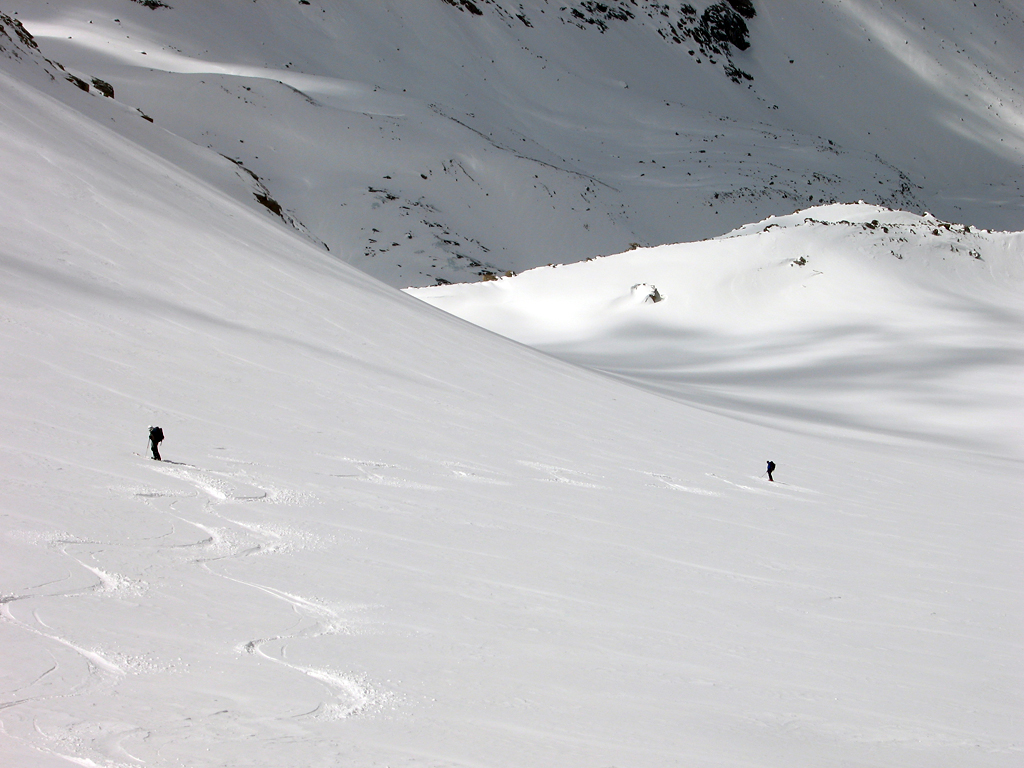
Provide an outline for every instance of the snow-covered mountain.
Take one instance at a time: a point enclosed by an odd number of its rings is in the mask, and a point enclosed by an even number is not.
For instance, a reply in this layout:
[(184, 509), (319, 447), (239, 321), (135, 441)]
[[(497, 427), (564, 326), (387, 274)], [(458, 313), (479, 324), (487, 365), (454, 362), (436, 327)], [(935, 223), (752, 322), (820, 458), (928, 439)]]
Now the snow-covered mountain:
[[(978, 231), (980, 219), (872, 207), (825, 204), (874, 183), (889, 206), (978, 197), (970, 216), (995, 216), (1015, 174), (1012, 95), (1013, 7), (983, 2), (921, 6), (921, 34), (911, 3), (761, 7), (744, 21), (750, 46), (716, 53), (699, 33), (706, 7), (662, 17), (652, 3), (344, 2), (97, 2), (5, 3), (0, 20), (0, 757), (3, 768), (297, 766), (758, 766), (1017, 767), (1021, 761), (1023, 477), (1013, 429), (1019, 414), (1021, 235)], [(771, 77), (757, 65), (793, 7), (788, 34), (860, 24), (907, 40), (916, 124), (891, 128), (933, 161), (946, 139), (958, 152), (914, 168), (829, 131), (783, 129), (757, 115), (796, 120), (796, 101), (767, 101)], [(451, 290), (482, 313), (484, 290), (505, 331), (613, 376), (555, 358), (444, 313), (350, 266), (394, 262), (375, 273), (406, 286), (405, 255), (462, 261), (495, 254), (493, 269), (588, 257), (666, 238), (689, 221), (711, 235), (745, 210), (752, 216), (724, 238), (628, 253)], [(950, 31), (1011, 48), (1004, 60), (967, 47), (956, 78), (987, 77), (1008, 92), (1001, 118), (966, 103), (927, 122), (928, 53), (952, 44)], [(768, 191), (826, 166), (844, 191), (797, 215), (761, 216), (795, 200)], [(360, 260), (361, 250), (406, 222), (424, 254), (395, 250)], [(755, 137), (765, 145), (752, 174), (763, 193), (700, 207), (755, 166)], [(679, 134), (699, 150), (667, 163), (679, 119), (721, 134)], [(163, 462), (147, 458), (146, 427), (164, 427)], [(689, 78), (653, 77), (657, 62), (685, 64)], [(838, 35), (816, 50), (837, 55), (861, 38)], [(854, 105), (834, 122), (856, 134)], [(890, 116), (860, 116), (873, 135)], [(941, 129), (952, 113), (970, 127)], [(963, 187), (949, 181), (964, 160)]]
[[(113, 87), (114, 100), (153, 119), (153, 127), (127, 125), (111, 104), (112, 126), (167, 157), (165, 131), (211, 153), (203, 161), (224, 188), (271, 216), (275, 214), (346, 260), (394, 286), (425, 285), (623, 251), (632, 243), (656, 245), (719, 235), (752, 221), (822, 203), (867, 201), (985, 228), (1024, 229), (1024, 101), (1019, 86), (1024, 65), (1024, 16), (1018, 3), (990, 0), (949, 2), (857, 0), (687, 3), (638, 0), (589, 1), (347, 0), (343, 2), (188, 0), (166, 2), (20, 0), (6, 5), (48, 59), (62, 64), (87, 87), (94, 77)], [(87, 112), (88, 96), (62, 80), (58, 97)]]
[(763, 422), (791, 426), (803, 422), (843, 434), (908, 435), (1024, 459), (1024, 233), (995, 233), (875, 206), (837, 204), (761, 221), (714, 240), (648, 249), (574, 264), (544, 267), (491, 282), (416, 289), (409, 292), (460, 317), (573, 362), (623, 377), (655, 391)]

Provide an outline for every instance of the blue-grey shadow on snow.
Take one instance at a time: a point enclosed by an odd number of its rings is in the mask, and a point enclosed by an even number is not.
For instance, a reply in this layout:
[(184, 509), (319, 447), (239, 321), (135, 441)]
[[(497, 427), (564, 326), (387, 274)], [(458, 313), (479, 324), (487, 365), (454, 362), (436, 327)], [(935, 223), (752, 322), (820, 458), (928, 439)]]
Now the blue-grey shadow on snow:
[[(790, 427), (819, 425), (873, 435), (920, 440), (986, 452), (1007, 450), (1003, 440), (988, 428), (1001, 420), (993, 414), (1021, 408), (1021, 397), (997, 386), (986, 389), (986, 382), (1024, 373), (1024, 340), (1012, 343), (1018, 325), (1011, 313), (993, 312), (986, 324), (1006, 324), (1006, 333), (991, 334), (984, 346), (966, 346), (940, 332), (904, 332), (867, 324), (781, 334), (739, 337), (695, 331), (681, 332), (650, 326), (636, 326), (605, 336), (593, 344), (542, 348), (551, 355), (613, 376), (653, 392), (708, 409), (727, 412), (750, 421)], [(965, 413), (990, 415), (964, 428)]]

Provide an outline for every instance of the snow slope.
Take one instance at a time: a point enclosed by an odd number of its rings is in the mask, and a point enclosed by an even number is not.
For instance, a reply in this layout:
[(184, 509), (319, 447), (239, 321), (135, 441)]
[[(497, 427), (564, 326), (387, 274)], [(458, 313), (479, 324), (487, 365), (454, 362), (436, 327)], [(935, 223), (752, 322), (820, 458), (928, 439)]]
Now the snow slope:
[[(540, 354), (393, 291), (238, 199), (213, 162), (138, 118), (89, 93), (97, 119), (0, 72), (0, 474), (0, 761), (6, 766), (568, 766), (1019, 766), (1022, 705), (1020, 462), (940, 446), (848, 441), (740, 421), (655, 395)], [(145, 458), (146, 425), (157, 423), (167, 433), (161, 464)], [(987, 345), (1002, 319), (963, 326), (964, 344)], [(972, 291), (1001, 307), (1001, 294), (968, 262)], [(777, 279), (815, 268), (812, 264), (768, 270)], [(778, 462), (775, 484), (759, 476), (768, 457)]]
[(470, 321), (573, 362), (615, 374), (661, 393), (773, 424), (811, 423), (820, 428), (911, 436), (1021, 459), (1024, 447), (1024, 233), (995, 233), (869, 205), (834, 205), (768, 219), (713, 240), (640, 250), (582, 263), (540, 268), (498, 281), (410, 290), (414, 295)]
[[(8, 0), (4, 9), (19, 18), (45, 55), (83, 78), (98, 77), (113, 86), (116, 101), (155, 120), (155, 125), (212, 154), (220, 189), (241, 189), (250, 206), (272, 219), (275, 212), (323, 247), (393, 286), (426, 285), (624, 251), (632, 243), (654, 245), (716, 236), (753, 221), (817, 204), (864, 200), (985, 228), (1023, 229), (1024, 107), (1019, 85), (1024, 63), (1024, 17), (1018, 4), (1004, 0), (749, 2), (747, 48), (698, 36), (709, 0), (688, 3), (615, 0), (608, 2), (369, 0), (334, 2), (179, 0), (150, 8), (124, 0)], [(61, 80), (51, 92), (77, 109), (92, 110), (86, 95)], [(140, 139), (138, 127), (115, 119), (113, 126), (170, 160), (164, 138)], [(265, 211), (255, 195), (274, 201)]]

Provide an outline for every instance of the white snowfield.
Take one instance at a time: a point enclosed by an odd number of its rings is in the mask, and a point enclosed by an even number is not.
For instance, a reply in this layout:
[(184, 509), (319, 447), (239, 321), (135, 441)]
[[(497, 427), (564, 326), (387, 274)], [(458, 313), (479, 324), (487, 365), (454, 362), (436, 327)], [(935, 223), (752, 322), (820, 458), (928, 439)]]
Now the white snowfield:
[[(2, 511), (0, 748), (5, 766), (559, 765), (706, 766), (786, 765), (1013, 766), (1021, 763), (1021, 485), (1020, 460), (913, 442), (850, 440), (739, 421), (641, 391), (519, 346), (386, 288), (77, 113), (4, 76), (0, 90), (3, 304)], [(814, 252), (804, 267), (775, 264), (761, 271), (770, 291), (733, 271), (738, 324), (779, 289), (791, 296), (804, 281), (838, 281), (843, 262)], [(934, 282), (961, 277), (953, 297), (975, 296), (996, 308), (1007, 303), (988, 271), (1015, 267), (986, 236), (982, 263), (964, 254)], [(957, 330), (963, 345), (989, 345), (1009, 321), (994, 310)], [(164, 427), (163, 463), (146, 458), (146, 425)], [(831, 308), (820, 294), (812, 328), (847, 312), (841, 291)], [(876, 269), (923, 272), (923, 263), (881, 253)], [(705, 248), (741, 247), (770, 233), (719, 240)], [(913, 311), (889, 309), (907, 323), (906, 349), (914, 349)], [(683, 297), (666, 287), (660, 307), (679, 306)], [(778, 463), (775, 484), (760, 475), (768, 458)], [(891, 279), (891, 294), (913, 284)]]
[(782, 427), (811, 424), (832, 434), (870, 433), (911, 436), (1021, 459), (1024, 449), (1024, 234), (982, 231), (922, 216), (865, 205), (832, 205), (771, 218), (713, 240), (634, 251), (582, 263), (541, 268), (491, 282), (410, 289), (410, 293), (471, 322), (576, 363), (610, 372), (660, 393)]
[[(138, 116), (134, 107), (50, 79), (32, 60), (0, 58), (0, 765), (4, 768), (189, 768), (337, 766), (431, 768), (790, 768), (800, 766), (915, 768), (1018, 768), (1024, 761), (1024, 477), (1021, 452), (1022, 238), (867, 205), (819, 207), (749, 225), (717, 239), (615, 256), (417, 295), (554, 354), (506, 339), (378, 282), (252, 203), (248, 187), (227, 182), (235, 165)], [(178, 12), (110, 1), (95, 4), (125, 21)], [(163, 462), (147, 458), (147, 426), (164, 428)], [(90, 21), (73, 3), (49, 5), (76, 29)], [(202, 15), (167, 17), (204, 32)], [(291, 5), (260, 0), (259, 9), (284, 15)]]

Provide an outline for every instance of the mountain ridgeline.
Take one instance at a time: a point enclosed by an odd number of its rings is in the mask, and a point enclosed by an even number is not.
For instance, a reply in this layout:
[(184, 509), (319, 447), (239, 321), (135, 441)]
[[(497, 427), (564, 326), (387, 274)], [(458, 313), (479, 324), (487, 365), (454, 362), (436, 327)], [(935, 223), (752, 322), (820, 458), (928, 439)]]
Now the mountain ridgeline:
[[(677, 44), (689, 43), (697, 49), (689, 52), (692, 57), (698, 51), (706, 57), (719, 56), (725, 58), (725, 72), (737, 83), (753, 77), (736, 67), (732, 60), (732, 48), (743, 51), (750, 47), (749, 29), (744, 19), (752, 19), (757, 13), (752, 0), (723, 0), (707, 5), (701, 13), (692, 3), (662, 3), (645, 0), (613, 0), (607, 3), (590, 0), (578, 0), (557, 8), (558, 18), (564, 23), (575, 25), (581, 29), (594, 28), (604, 33), (614, 24), (646, 17), (664, 40)], [(533, 23), (520, 4), (504, 4), (494, 0), (480, 0), (480, 5), (472, 0), (442, 0), (449, 5), (477, 16), (485, 15), (481, 6), (508, 20), (515, 19), (527, 27), (532, 27)], [(516, 5), (515, 10), (505, 5)]]
[(26, 0), (2, 25), (0, 66), (173, 162), (324, 249), (395, 287), (463, 282), (647, 246), (713, 237), (753, 221), (815, 205), (864, 202), (982, 227), (1015, 230), (1024, 226), (1024, 104), (1017, 86), (1024, 63), (1024, 16), (1005, 0), (983, 0), (970, 6), (852, 0), (809, 6), (796, 0), (692, 2), (542, 0), (265, 1), (239, 6), (226, 0), (178, 0), (168, 3), (69, 0), (60, 10), (41, 0)]

